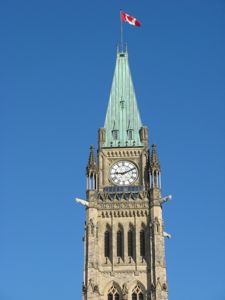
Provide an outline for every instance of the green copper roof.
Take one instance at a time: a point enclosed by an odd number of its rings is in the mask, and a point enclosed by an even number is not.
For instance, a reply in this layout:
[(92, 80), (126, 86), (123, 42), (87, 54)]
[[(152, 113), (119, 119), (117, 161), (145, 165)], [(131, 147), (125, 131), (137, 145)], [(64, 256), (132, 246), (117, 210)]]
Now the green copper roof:
[(128, 52), (118, 52), (117, 55), (116, 63), (112, 85), (109, 100), (106, 116), (104, 127), (105, 129), (105, 142), (103, 147), (120, 147), (143, 146), (140, 140), (139, 131), (142, 126), (142, 124), (138, 108), (133, 84), (130, 71), (128, 60)]

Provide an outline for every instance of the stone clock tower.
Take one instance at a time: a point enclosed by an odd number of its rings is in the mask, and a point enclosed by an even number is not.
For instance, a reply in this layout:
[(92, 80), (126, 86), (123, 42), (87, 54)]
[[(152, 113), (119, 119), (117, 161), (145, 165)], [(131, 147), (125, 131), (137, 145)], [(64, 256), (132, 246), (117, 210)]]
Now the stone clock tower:
[(109, 100), (104, 127), (99, 129), (97, 159), (95, 157), (95, 152), (92, 145), (90, 149), (90, 154), (86, 170), (87, 184), (86, 221), (84, 237), (84, 267), (83, 300), (168, 300), (168, 293), (165, 259), (164, 242), (165, 234), (163, 230), (162, 205), (166, 198), (161, 198), (161, 170), (155, 144), (149, 150), (148, 128), (143, 126), (139, 112), (129, 67), (127, 51), (118, 51), (114, 75)]

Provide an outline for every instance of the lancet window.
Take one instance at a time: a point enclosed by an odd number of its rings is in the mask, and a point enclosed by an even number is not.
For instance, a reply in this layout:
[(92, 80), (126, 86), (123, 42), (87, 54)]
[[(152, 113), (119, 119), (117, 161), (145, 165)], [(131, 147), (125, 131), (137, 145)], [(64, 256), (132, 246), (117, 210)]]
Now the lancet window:
[(132, 300), (144, 300), (144, 295), (142, 290), (140, 286), (138, 285), (133, 289), (132, 294)]
[(143, 257), (145, 257), (145, 232), (143, 228), (140, 232), (140, 255)]
[(110, 289), (108, 293), (108, 295), (107, 300), (120, 300), (120, 295), (116, 287), (113, 285)]
[(159, 170), (154, 170), (156, 171), (151, 171), (150, 174), (150, 187), (153, 188), (160, 188), (161, 190), (161, 174)]
[(128, 232), (128, 256), (134, 258), (134, 230), (131, 228)]
[(117, 233), (117, 256), (120, 258), (124, 257), (123, 256), (123, 234), (122, 230), (118, 230)]
[(104, 256), (109, 259), (110, 259), (111, 255), (111, 231), (109, 227), (107, 226), (106, 230), (104, 234)]

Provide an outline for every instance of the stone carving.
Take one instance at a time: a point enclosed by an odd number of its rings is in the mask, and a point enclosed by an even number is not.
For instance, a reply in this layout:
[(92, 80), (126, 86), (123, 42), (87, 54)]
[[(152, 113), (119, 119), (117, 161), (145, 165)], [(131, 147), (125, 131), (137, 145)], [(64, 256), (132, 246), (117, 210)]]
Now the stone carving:
[(165, 283), (162, 284), (162, 289), (163, 291), (167, 291), (167, 284)]
[(100, 295), (99, 288), (99, 286), (98, 285), (94, 283), (93, 279), (89, 279), (88, 289), (91, 289), (92, 293), (98, 293), (96, 294)]
[(161, 287), (160, 277), (157, 278), (156, 289), (160, 289), (158, 288)]
[(98, 232), (99, 228), (97, 224), (96, 229), (96, 237), (98, 240)]
[(159, 221), (157, 217), (156, 216), (154, 222), (155, 228), (155, 232), (159, 233), (160, 231), (160, 225)]
[(122, 287), (122, 293), (123, 295), (127, 295), (128, 294), (128, 290), (127, 285), (125, 282)]
[(162, 291), (167, 292), (168, 288), (167, 289), (167, 285), (164, 281), (164, 283), (161, 283), (159, 276), (157, 279), (156, 288), (159, 292), (160, 288)]
[(89, 226), (91, 235), (94, 236), (94, 231), (95, 227), (93, 223), (93, 221), (94, 220), (90, 219)]
[(147, 201), (135, 202), (136, 201), (128, 202), (123, 201), (117, 202), (119, 201), (115, 202), (111, 201), (110, 202), (106, 201), (102, 202), (102, 201), (98, 203), (98, 207), (101, 209), (107, 209), (111, 210), (113, 209), (117, 210), (124, 209), (131, 209), (138, 208), (136, 209), (144, 208), (148, 208), (149, 206), (148, 202)]

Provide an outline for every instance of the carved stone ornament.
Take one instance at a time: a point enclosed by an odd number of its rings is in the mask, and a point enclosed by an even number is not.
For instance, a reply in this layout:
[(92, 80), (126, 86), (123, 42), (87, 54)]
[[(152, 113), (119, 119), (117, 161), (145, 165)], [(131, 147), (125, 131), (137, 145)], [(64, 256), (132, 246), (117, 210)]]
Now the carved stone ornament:
[(161, 287), (162, 289), (161, 280), (160, 282), (160, 277), (157, 278), (156, 288), (158, 291)]
[(92, 279), (89, 279), (88, 289), (91, 289), (92, 293), (98, 293), (96, 294), (100, 295), (99, 288), (100, 287), (96, 284), (94, 282)]
[(94, 231), (95, 227), (93, 223), (93, 221), (91, 218), (89, 224), (89, 229), (92, 236), (94, 236)]
[(158, 233), (159, 233), (160, 229), (160, 225), (159, 221), (157, 217), (156, 216), (154, 220), (154, 224), (155, 232)]
[(122, 287), (122, 293), (123, 295), (127, 295), (128, 294), (128, 290), (127, 285), (125, 282)]
[(162, 284), (162, 289), (163, 291), (167, 291), (167, 284), (165, 283)]

